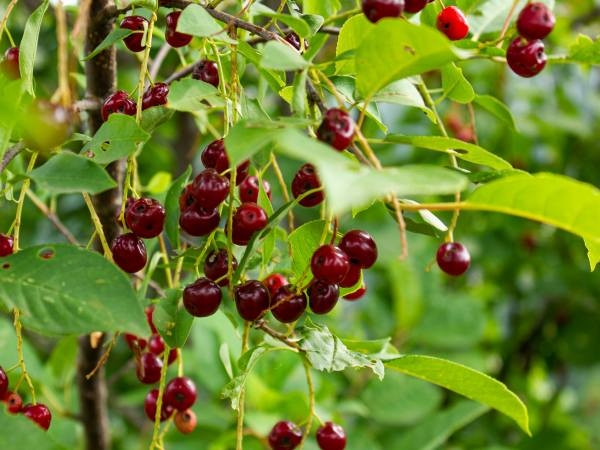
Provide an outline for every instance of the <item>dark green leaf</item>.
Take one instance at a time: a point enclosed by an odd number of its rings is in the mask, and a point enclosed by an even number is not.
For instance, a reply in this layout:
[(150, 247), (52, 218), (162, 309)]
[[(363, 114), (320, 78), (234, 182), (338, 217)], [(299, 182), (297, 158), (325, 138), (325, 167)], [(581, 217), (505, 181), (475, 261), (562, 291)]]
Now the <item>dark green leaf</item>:
[(67, 448), (61, 445), (50, 435), (31, 420), (26, 417), (22, 414), (9, 414), (5, 407), (0, 407), (0, 430), (4, 430), (0, 434), (0, 448), (5, 449), (27, 449), (29, 448), (39, 450), (67, 450)]
[(179, 203), (179, 198), (192, 173), (192, 167), (188, 166), (184, 173), (174, 180), (169, 189), (166, 195), (165, 203), (165, 207), (167, 215), (165, 225), (165, 230), (172, 246), (178, 246), (180, 233), (179, 226), (179, 218), (180, 214)]

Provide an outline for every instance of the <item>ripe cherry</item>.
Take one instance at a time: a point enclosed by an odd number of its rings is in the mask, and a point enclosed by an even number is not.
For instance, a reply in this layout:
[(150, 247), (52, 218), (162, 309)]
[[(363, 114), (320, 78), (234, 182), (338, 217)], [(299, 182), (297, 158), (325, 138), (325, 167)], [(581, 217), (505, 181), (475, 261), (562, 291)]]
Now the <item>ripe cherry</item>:
[(6, 398), (7, 409), (10, 413), (15, 414), (21, 412), (23, 408), (23, 404), (21, 396), (16, 392), (9, 392)]
[(436, 24), (438, 30), (445, 34), (450, 40), (460, 40), (466, 37), (469, 32), (469, 26), (466, 18), (463, 12), (455, 6), (448, 6), (441, 11), (438, 15)]
[(179, 48), (187, 45), (192, 41), (193, 36), (185, 33), (177, 32), (176, 30), (181, 11), (173, 11), (166, 16), (166, 22), (165, 39), (170, 46), (175, 48)]
[[(145, 397), (144, 405), (144, 409), (147, 416), (153, 422), (155, 419), (157, 408), (157, 402), (159, 393), (159, 389), (152, 389)], [(166, 404), (163, 396), (160, 419), (161, 422), (166, 420), (174, 414), (174, 408), (170, 405)]]
[(311, 260), (311, 270), (315, 278), (324, 280), (336, 284), (343, 280), (348, 272), (350, 265), (350, 261), (347, 255), (339, 247), (332, 245), (321, 245), (313, 254)]
[[(259, 182), (257, 176), (249, 176), (245, 178), (239, 186), (239, 194), (241, 202), (258, 202), (259, 190)], [(262, 182), (264, 191), (268, 198), (271, 199), (271, 190), (270, 185), (267, 181), (263, 179)]]
[(146, 46), (141, 42), (144, 36), (144, 32), (148, 26), (148, 20), (141, 16), (134, 15), (128, 16), (123, 19), (120, 24), (120, 28), (136, 31), (123, 39), (124, 43), (129, 50), (133, 52), (140, 52), (144, 50)]
[[(296, 173), (292, 181), (291, 187), (293, 195), (296, 199), (302, 195), (310, 191), (321, 188), (321, 184), (315, 169), (313, 165), (307, 163), (300, 167), (300, 168)], [(306, 207), (312, 207), (322, 203), (324, 196), (323, 190), (321, 189), (310, 194), (302, 198), (299, 202), (300, 205)]]
[(4, 58), (1, 64), (0, 69), (9, 79), (15, 80), (20, 78), (19, 57), (19, 47), (10, 47), (5, 51)]
[(544, 68), (547, 61), (543, 42), (539, 40), (528, 41), (520, 37), (518, 37), (512, 41), (507, 50), (506, 56), (507, 62), (512, 71), (521, 77), (530, 78), (540, 73)]
[(376, 244), (371, 235), (364, 231), (358, 230), (352, 230), (343, 235), (338, 247), (347, 254), (351, 262), (358, 265), (363, 268), (370, 268), (376, 261), (378, 253)]
[(228, 197), (230, 184), (228, 179), (220, 174), (214, 169), (208, 168), (199, 173), (195, 178), (192, 184), (193, 194), (198, 204), (205, 209), (215, 209)]
[(307, 301), (306, 294), (301, 291), (297, 293), (293, 285), (287, 285), (279, 289), (271, 301), (271, 311), (274, 317), (279, 321), (283, 323), (291, 323), (299, 319), (307, 308)]
[(130, 333), (124, 333), (123, 335), (124, 339), (128, 346), (134, 353), (138, 353), (147, 347), (147, 340)]
[(165, 83), (160, 82), (156, 83), (147, 89), (143, 96), (142, 101), (142, 109), (144, 110), (152, 107), (164, 105), (167, 103), (169, 90), (169, 86)]
[(287, 278), (281, 274), (277, 273), (273, 273), (263, 280), (263, 283), (268, 290), (272, 298), (278, 290), (285, 285), (290, 284)]
[(260, 206), (255, 203), (249, 202), (241, 204), (236, 210), (232, 219), (232, 240), (235, 245), (247, 245), (250, 240), (255, 233), (265, 228), (268, 222), (268, 217), (265, 211)]
[(125, 212), (125, 221), (128, 228), (139, 237), (146, 238), (152, 238), (158, 236), (163, 230), (166, 214), (164, 207), (157, 200), (150, 198), (139, 198), (129, 205)]
[(218, 68), (217, 64), (213, 61), (207, 60), (201, 60), (194, 68), (192, 74), (192, 78), (205, 82), (212, 85), (217, 88), (219, 84), (219, 75)]
[(178, 411), (174, 417), (174, 421), (175, 425), (179, 432), (183, 434), (188, 434), (194, 431), (196, 427), (197, 423), (197, 419), (195, 413), (190, 409), (183, 411)]
[(339, 283), (340, 286), (346, 288), (355, 286), (359, 282), (362, 272), (362, 268), (351, 260), (348, 271), (344, 278)]
[(310, 309), (316, 314), (325, 314), (331, 311), (335, 306), (339, 298), (339, 288), (337, 284), (333, 284), (322, 280), (314, 280), (310, 285), (307, 291)]
[(107, 121), (110, 114), (119, 113), (132, 116), (136, 114), (136, 103), (131, 99), (125, 91), (119, 90), (108, 96), (103, 103), (101, 110), (101, 114), (103, 121)]
[(530, 2), (521, 10), (516, 23), (518, 32), (523, 37), (529, 40), (542, 39), (551, 33), (555, 25), (555, 18), (548, 6), (541, 2)]
[(183, 231), (184, 231), (191, 236), (203, 236), (207, 235), (216, 229), (220, 222), (220, 216), (217, 209), (206, 209), (197, 205), (197, 206), (184, 210), (179, 217), (179, 224)]
[(4, 235), (5, 234), (0, 234), (0, 257), (4, 256), (8, 256), (14, 252), (14, 240), (12, 236)]
[(408, 13), (414, 14), (419, 12), (424, 9), (427, 4), (435, 0), (405, 0), (405, 4), (404, 11)]
[(111, 249), (114, 261), (123, 271), (130, 273), (134, 273), (140, 271), (145, 267), (147, 260), (146, 248), (144, 242), (137, 236), (133, 233), (126, 233), (115, 238), (112, 244)]
[(436, 254), (437, 265), (446, 273), (453, 276), (459, 276), (466, 272), (470, 264), (470, 254), (465, 246), (457, 242), (449, 242), (441, 244)]
[(294, 32), (288, 32), (284, 37), (284, 39), (298, 51), (301, 52), (302, 50), (302, 42), (304, 45), (304, 50), (308, 49), (309, 46), (307, 41), (303, 41), (299, 36), (299, 35)]
[(402, 14), (405, 4), (404, 0), (362, 0), (362, 10), (368, 20), (374, 23), (386, 17), (398, 17)]
[(140, 358), (136, 362), (136, 374), (140, 382), (147, 384), (152, 384), (158, 382), (160, 379), (161, 370), (163, 366), (162, 360), (154, 353), (146, 352), (141, 354)]
[[(201, 155), (201, 161), (206, 168), (212, 168), (222, 174), (230, 168), (230, 164), (223, 139), (219, 139), (210, 143), (203, 151)], [(236, 185), (241, 184), (247, 176), (250, 162), (251, 161), (247, 160), (238, 165), (236, 169)], [(229, 174), (226, 175), (229, 179)]]
[(196, 387), (193, 381), (187, 377), (176, 377), (169, 381), (165, 389), (164, 396), (164, 401), (178, 411), (184, 411), (191, 407), (195, 403), (197, 395)]
[(303, 434), (301, 430), (295, 423), (288, 421), (280, 421), (275, 424), (268, 435), (268, 441), (272, 450), (293, 450), (301, 443)]
[(344, 450), (346, 446), (346, 434), (344, 430), (341, 426), (328, 421), (323, 424), (317, 431), (316, 436), (317, 442), (321, 450)]
[(8, 391), (9, 385), (9, 380), (7, 375), (3, 368), (0, 365), (0, 399), (3, 399)]
[(35, 404), (28, 404), (23, 407), (21, 411), (24, 415), (37, 424), (45, 430), (48, 430), (50, 426), (52, 417), (51, 413), (47, 406), (41, 403)]
[(261, 317), (269, 309), (270, 301), (270, 294), (266, 287), (260, 282), (256, 280), (249, 280), (243, 284), (235, 287), (234, 292), (234, 296), (238, 313), (245, 320), (250, 321), (254, 321)]
[(365, 295), (366, 291), (367, 290), (366, 285), (363, 284), (360, 288), (353, 292), (345, 295), (343, 298), (346, 300), (351, 301), (359, 300), (360, 299)]
[(206, 317), (215, 313), (221, 304), (222, 294), (221, 290), (218, 285), (211, 280), (205, 277), (201, 277), (193, 283), (186, 286), (183, 292), (183, 303), (185, 308), (192, 316), (199, 317)]
[(318, 139), (330, 145), (340, 152), (348, 148), (352, 142), (355, 132), (355, 124), (353, 120), (346, 111), (336, 108), (331, 108), (326, 111), (317, 132)]
[(152, 334), (148, 341), (148, 350), (155, 355), (159, 356), (162, 355), (165, 349), (165, 343), (162, 337), (158, 334)]
[[(222, 249), (213, 250), (208, 254), (205, 260), (203, 269), (206, 277), (211, 280), (216, 282), (220, 286), (226, 286), (228, 283), (226, 276), (228, 272), (228, 253), (227, 249), (221, 248)], [(232, 254), (232, 271), (236, 271), (238, 264), (237, 259)]]

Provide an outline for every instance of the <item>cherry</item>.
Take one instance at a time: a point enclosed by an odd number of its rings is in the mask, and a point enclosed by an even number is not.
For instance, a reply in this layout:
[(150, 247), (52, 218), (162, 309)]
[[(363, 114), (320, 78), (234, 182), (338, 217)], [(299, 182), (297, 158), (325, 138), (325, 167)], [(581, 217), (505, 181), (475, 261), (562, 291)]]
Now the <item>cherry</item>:
[(165, 349), (165, 343), (162, 337), (158, 334), (152, 334), (148, 341), (148, 350), (155, 355), (159, 356), (162, 355)]
[(130, 349), (135, 352), (138, 352), (146, 348), (147, 344), (146, 339), (140, 338), (133, 334), (128, 333), (124, 333), (123, 337), (127, 344)]
[(507, 50), (506, 56), (507, 62), (513, 72), (522, 77), (529, 78), (535, 76), (543, 70), (547, 61), (543, 42), (539, 40), (528, 41), (520, 37), (518, 37), (512, 41)]
[(272, 298), (278, 290), (285, 285), (290, 284), (287, 278), (281, 274), (277, 273), (273, 273), (263, 280), (263, 283), (268, 290)]
[(174, 421), (175, 425), (179, 432), (183, 434), (188, 434), (194, 431), (196, 427), (197, 423), (197, 419), (195, 413), (190, 409), (183, 411), (178, 411), (174, 417)]
[(290, 285), (286, 285), (278, 290), (271, 302), (271, 311), (274, 317), (279, 321), (283, 323), (291, 323), (300, 318), (306, 309), (307, 305), (307, 300), (305, 292), (296, 292), (294, 286)]
[(204, 209), (198, 205), (198, 206), (184, 210), (179, 217), (179, 225), (186, 233), (192, 236), (204, 236), (212, 232), (218, 227), (220, 220), (220, 216), (217, 209)]
[[(226, 276), (228, 272), (228, 253), (227, 249), (221, 248), (222, 249), (212, 250), (207, 256), (204, 263), (204, 273), (207, 278), (215, 282), (220, 286), (226, 286), (228, 283)], [(236, 271), (238, 264), (237, 259), (232, 254), (232, 271)]]
[[(259, 191), (259, 184), (258, 177), (254, 176), (248, 176), (240, 183), (239, 188), (239, 194), (241, 202), (252, 202), (256, 203), (258, 201)], [(262, 182), (264, 191), (268, 198), (271, 199), (271, 190), (270, 185), (267, 181), (263, 179)]]
[(303, 40), (294, 32), (288, 32), (284, 37), (284, 39), (298, 51), (301, 52), (302, 50), (302, 42), (304, 45), (304, 50), (308, 49), (309, 46), (307, 41)]
[(12, 236), (4, 235), (5, 234), (0, 234), (0, 257), (11, 255), (14, 251), (14, 241)]
[(192, 78), (205, 82), (212, 85), (217, 88), (219, 84), (219, 75), (218, 68), (217, 64), (213, 61), (207, 60), (201, 60), (194, 68), (192, 74)]
[(318, 139), (330, 145), (340, 152), (349, 147), (352, 142), (355, 132), (355, 124), (353, 120), (347, 112), (337, 108), (331, 108), (326, 111), (317, 132)]
[[(144, 405), (144, 409), (147, 416), (153, 422), (155, 419), (157, 408), (157, 402), (159, 393), (159, 389), (152, 389), (145, 397)], [(161, 407), (161, 411), (160, 420), (161, 422), (166, 420), (173, 415), (174, 409), (171, 405), (166, 404), (163, 396), (163, 402)]]
[(370, 268), (376, 261), (378, 253), (376, 244), (371, 235), (364, 231), (358, 230), (352, 230), (343, 235), (338, 247), (347, 254), (351, 262), (358, 265), (362, 268)]
[(168, 360), (168, 365), (170, 365), (174, 362), (176, 361), (179, 356), (179, 351), (177, 348), (173, 348), (169, 351)]
[(125, 222), (128, 228), (136, 235), (143, 238), (152, 238), (157, 236), (163, 231), (166, 214), (164, 207), (157, 200), (149, 198), (139, 198), (129, 205), (125, 212)]
[(179, 48), (187, 45), (192, 41), (193, 36), (185, 33), (177, 32), (176, 30), (181, 11), (173, 11), (166, 16), (166, 24), (165, 39), (170, 46), (174, 48)]
[(45, 100), (35, 100), (29, 107), (27, 111), (27, 126), (24, 130), (23, 137), (25, 143), (28, 148), (38, 151), (43, 151), (51, 149), (60, 145), (70, 136), (73, 119), (72, 111), (59, 104), (52, 103)]
[(169, 86), (165, 83), (160, 82), (156, 83), (147, 89), (143, 96), (142, 101), (142, 109), (144, 110), (152, 107), (164, 105), (167, 103), (167, 99), (169, 92)]
[(28, 404), (24, 406), (21, 411), (24, 415), (37, 424), (45, 430), (48, 430), (50, 426), (52, 417), (51, 413), (47, 406), (41, 403), (35, 404)]
[(552, 32), (555, 25), (555, 18), (548, 6), (541, 2), (530, 2), (521, 10), (516, 23), (518, 32), (523, 37), (529, 40), (542, 39)]
[(119, 90), (106, 97), (101, 109), (101, 114), (103, 121), (107, 121), (110, 114), (119, 113), (132, 116), (136, 114), (136, 103), (131, 99), (125, 91)]
[[(202, 153), (201, 156), (201, 161), (206, 168), (212, 168), (222, 174), (230, 168), (230, 164), (223, 139), (219, 139), (210, 143)], [(247, 160), (238, 165), (236, 169), (236, 185), (241, 184), (247, 176), (250, 162), (251, 161)], [(228, 173), (227, 176), (229, 178)]]
[(307, 289), (307, 293), (309, 300), (310, 309), (316, 314), (325, 314), (331, 311), (336, 304), (339, 298), (339, 288), (337, 284), (333, 284), (322, 280), (314, 280)]
[(184, 188), (179, 198), (179, 208), (181, 212), (194, 207), (198, 205), (197, 204), (193, 189), (192, 183), (188, 183)]
[(206, 277), (198, 278), (194, 283), (187, 285), (183, 292), (183, 303), (185, 308), (192, 316), (199, 317), (206, 317), (215, 313), (221, 304), (222, 294), (221, 290), (218, 285)]
[(344, 278), (339, 283), (340, 286), (346, 288), (355, 286), (359, 282), (361, 275), (361, 267), (355, 263), (351, 260), (348, 271)]
[(133, 233), (127, 233), (116, 237), (113, 242), (111, 248), (114, 261), (123, 271), (130, 273), (134, 273), (140, 271), (145, 267), (147, 260), (146, 248), (144, 242), (137, 236)]
[(155, 309), (154, 305), (150, 305), (144, 309), (145, 315), (146, 315), (146, 319), (151, 331), (153, 334), (157, 334), (158, 332), (154, 324), (153, 320), (153, 316)]
[(214, 169), (208, 168), (199, 173), (195, 178), (192, 184), (193, 194), (198, 204), (205, 209), (215, 209), (228, 197), (230, 184), (228, 179), (220, 174)]
[(0, 399), (3, 399), (6, 394), (8, 391), (9, 384), (9, 380), (7, 375), (3, 368), (0, 365)]
[(196, 387), (193, 381), (187, 377), (176, 377), (169, 381), (169, 382), (166, 386), (164, 394), (164, 401), (178, 411), (184, 411), (190, 408), (195, 403), (197, 395)]
[(268, 222), (268, 217), (265, 211), (260, 206), (255, 203), (249, 202), (241, 204), (236, 210), (232, 219), (232, 242), (237, 245), (247, 245), (247, 244), (255, 233), (265, 228)]
[(417, 13), (424, 9), (427, 4), (432, 2), (435, 0), (405, 0), (405, 4), (404, 11), (408, 13), (413, 13), (411, 14)]
[(128, 16), (123, 19), (120, 24), (120, 28), (136, 31), (123, 39), (124, 43), (129, 50), (133, 52), (140, 52), (144, 50), (145, 46), (142, 42), (144, 35), (144, 30), (146, 30), (148, 26), (148, 20), (141, 16), (134, 15)]
[(316, 436), (317, 442), (321, 450), (344, 450), (346, 446), (346, 435), (344, 430), (341, 426), (328, 421), (323, 424), (317, 431)]
[(245, 320), (250, 321), (254, 321), (261, 317), (269, 308), (270, 302), (270, 295), (268, 290), (260, 281), (254, 280), (249, 280), (243, 284), (236, 286), (234, 290), (234, 296), (238, 313)]
[(437, 251), (436, 256), (437, 263), (441, 270), (450, 275), (455, 276), (463, 275), (469, 267), (470, 263), (470, 254), (465, 246), (457, 242), (448, 242), (442, 244)]
[(288, 421), (279, 421), (272, 428), (268, 436), (268, 441), (272, 450), (293, 450), (301, 443), (303, 434), (301, 430), (295, 423)]
[(402, 14), (404, 7), (404, 0), (362, 0), (362, 10), (368, 20), (374, 23), (386, 17), (398, 17)]
[(366, 285), (363, 284), (360, 288), (353, 292), (345, 295), (343, 298), (349, 301), (353, 301), (357, 300), (361, 298), (365, 295), (367, 288), (366, 290)]
[(350, 261), (347, 255), (339, 247), (332, 245), (321, 245), (313, 254), (311, 260), (311, 270), (315, 278), (324, 280), (336, 284), (343, 280), (350, 268)]
[(469, 26), (466, 18), (463, 12), (455, 6), (448, 6), (441, 11), (438, 15), (436, 24), (438, 30), (445, 34), (450, 40), (460, 40), (466, 37), (469, 32)]
[(157, 382), (160, 380), (161, 370), (163, 366), (162, 360), (154, 353), (144, 352), (136, 362), (136, 374), (140, 382), (147, 384), (152, 384)]
[(10, 413), (16, 414), (22, 411), (23, 407), (22, 397), (16, 392), (9, 392), (6, 398), (7, 408)]
[[(296, 199), (307, 192), (312, 190), (321, 188), (321, 184), (316, 172), (315, 167), (311, 164), (307, 163), (300, 167), (300, 168), (296, 173), (292, 181), (291, 187), (293, 195)], [(323, 189), (312, 193), (307, 196), (302, 198), (299, 202), (300, 205), (306, 207), (312, 207), (322, 203), (324, 196)]]
[(4, 58), (1, 64), (0, 69), (9, 79), (15, 80), (20, 78), (19, 57), (19, 47), (10, 47), (5, 51)]

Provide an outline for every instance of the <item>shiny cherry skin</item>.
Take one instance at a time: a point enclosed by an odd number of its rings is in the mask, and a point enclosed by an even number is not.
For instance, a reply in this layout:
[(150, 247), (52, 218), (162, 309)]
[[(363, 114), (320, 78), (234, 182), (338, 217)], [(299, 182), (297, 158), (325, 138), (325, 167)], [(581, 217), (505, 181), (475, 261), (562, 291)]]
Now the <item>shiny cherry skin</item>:
[[(239, 194), (241, 202), (252, 202), (256, 203), (258, 201), (259, 191), (259, 182), (258, 177), (254, 176), (248, 176), (239, 186)], [(270, 185), (267, 181), (263, 179), (262, 182), (264, 191), (268, 198), (271, 199), (271, 189)]]
[(174, 423), (178, 431), (183, 434), (189, 434), (193, 432), (197, 424), (197, 420), (196, 415), (193, 410), (189, 409), (183, 411), (178, 411), (175, 415), (174, 419)]
[(460, 40), (466, 37), (469, 32), (469, 26), (466, 18), (463, 12), (455, 6), (449, 6), (445, 8), (438, 14), (436, 23), (437, 29), (446, 35), (451, 40)]
[(289, 421), (280, 421), (275, 424), (268, 435), (268, 441), (272, 450), (293, 450), (301, 443), (303, 434), (301, 429), (295, 424)]
[(125, 212), (125, 221), (128, 228), (139, 237), (146, 238), (152, 238), (157, 236), (163, 231), (166, 214), (164, 207), (157, 200), (150, 198), (139, 198), (129, 205)]
[(120, 24), (120, 28), (136, 31), (123, 39), (124, 43), (129, 50), (133, 52), (142, 52), (146, 47), (141, 43), (144, 35), (144, 31), (148, 26), (148, 20), (141, 16), (133, 15), (132, 16), (128, 16), (123, 19)]
[[(159, 389), (153, 389), (145, 396), (144, 406), (144, 410), (149, 420), (154, 421), (155, 419), (157, 408), (157, 402), (159, 393)], [(167, 404), (163, 401), (162, 403), (160, 419), (161, 422), (166, 420), (173, 415), (175, 410), (172, 406)]]
[(427, 4), (432, 2), (434, 0), (405, 0), (405, 2), (404, 11), (408, 13), (414, 14), (419, 12), (424, 9)]
[(362, 0), (362, 10), (369, 21), (375, 23), (384, 18), (389, 17), (393, 18), (398, 17), (401, 15), (404, 9), (405, 0)]
[(176, 30), (181, 11), (173, 11), (166, 16), (166, 22), (165, 39), (170, 46), (174, 48), (178, 48), (183, 47), (189, 44), (194, 36), (185, 33), (177, 32)]
[(194, 317), (207, 317), (215, 313), (218, 309), (221, 303), (222, 297), (222, 292), (218, 285), (211, 280), (205, 277), (201, 277), (191, 284), (187, 285), (183, 292), (183, 304), (187, 311)]
[(330, 244), (319, 247), (313, 254), (311, 260), (311, 270), (315, 278), (324, 280), (336, 284), (343, 280), (350, 268), (350, 261), (347, 255), (339, 247)]
[(19, 54), (19, 47), (10, 47), (5, 51), (4, 58), (1, 64), (0, 69), (6, 76), (8, 78), (12, 80), (20, 79)]
[(260, 231), (265, 228), (268, 222), (268, 217), (264, 209), (255, 203), (249, 202), (241, 204), (236, 210), (232, 219), (232, 240), (235, 245), (247, 245), (250, 240), (255, 233)]
[(332, 310), (338, 302), (339, 296), (339, 286), (322, 280), (313, 280), (308, 289), (307, 288), (307, 293), (309, 300), (309, 306), (313, 313), (318, 314), (326, 314)]
[(7, 409), (9, 413), (16, 414), (21, 412), (23, 408), (23, 404), (21, 396), (16, 392), (8, 392), (5, 401), (7, 405)]
[[(322, 187), (315, 168), (312, 164), (307, 163), (300, 167), (293, 178), (291, 186), (292, 193), (295, 199), (308, 192)], [(321, 189), (310, 194), (299, 201), (300, 206), (311, 207), (318, 205), (323, 202), (324, 198), (323, 190)]]
[(140, 382), (147, 384), (154, 384), (160, 380), (160, 375), (163, 364), (161, 359), (156, 354), (149, 352), (144, 352), (136, 362), (136, 374)]
[(165, 349), (165, 343), (162, 337), (158, 334), (152, 334), (148, 341), (148, 350), (152, 353), (158, 356), (162, 355)]
[(128, 233), (118, 236), (113, 242), (111, 248), (114, 261), (123, 271), (130, 273), (134, 273), (140, 271), (145, 267), (147, 260), (147, 254), (144, 242), (137, 236), (133, 233)]
[(220, 222), (220, 216), (217, 209), (205, 209), (198, 205), (196, 206), (185, 210), (180, 214), (179, 221), (180, 228), (191, 236), (204, 236), (209, 234), (217, 228)]
[[(207, 255), (203, 267), (205, 276), (209, 279), (216, 282), (220, 286), (226, 286), (229, 280), (225, 277), (228, 272), (228, 253), (227, 249), (221, 248), (222, 249), (213, 250)], [(237, 259), (232, 254), (232, 271), (236, 271), (238, 264)]]
[(308, 49), (309, 47), (308, 42), (304, 40), (304, 43), (303, 41), (299, 36), (299, 35), (294, 32), (288, 32), (284, 37), (284, 39), (298, 51), (301, 52), (302, 50), (302, 41), (304, 45), (304, 50)]
[(3, 368), (0, 365), (0, 399), (4, 398), (8, 391), (9, 385), (9, 380), (7, 375)]
[(360, 288), (353, 292), (345, 295), (343, 298), (346, 300), (351, 301), (359, 300), (360, 299), (365, 295), (366, 291), (367, 290), (366, 285), (363, 284)]
[[(13, 254), (14, 250), (14, 240), (12, 236), (4, 235), (5, 234), (0, 234), (0, 257), (7, 256)], [(0, 388), (1, 386), (1, 380), (0, 382)]]
[(236, 307), (239, 314), (244, 320), (250, 321), (254, 321), (263, 316), (266, 311), (268, 311), (270, 304), (270, 294), (266, 287), (259, 281), (255, 280), (249, 280), (243, 284), (236, 286), (234, 290), (234, 298), (236, 303)]
[(339, 283), (340, 287), (346, 288), (355, 286), (359, 282), (362, 272), (361, 266), (355, 263), (351, 260), (347, 274), (344, 277)]
[(287, 285), (279, 289), (271, 301), (271, 311), (274, 317), (279, 321), (283, 323), (290, 323), (294, 322), (300, 318), (306, 309), (307, 305), (307, 300), (306, 295), (303, 291), (297, 292), (294, 286), (290, 285)]
[(101, 114), (103, 121), (107, 121), (110, 114), (119, 113), (132, 116), (136, 114), (136, 102), (129, 98), (128, 94), (122, 90), (118, 90), (106, 98), (101, 109)]
[(463, 244), (456, 242), (449, 242), (441, 244), (436, 254), (436, 261), (441, 270), (449, 275), (454, 276), (460, 276), (466, 272), (470, 265), (470, 255), (467, 249)]
[(50, 411), (48, 407), (40, 402), (36, 404), (28, 404), (24, 406), (21, 411), (23, 415), (27, 417), (38, 425), (44, 430), (48, 430), (51, 424), (52, 416)]
[(339, 244), (339, 248), (347, 254), (351, 262), (358, 265), (362, 268), (370, 268), (376, 261), (378, 254), (376, 243), (370, 234), (361, 230), (351, 230), (344, 234)]
[(290, 284), (287, 278), (281, 274), (277, 273), (273, 273), (265, 278), (262, 282), (268, 290), (272, 298), (278, 290), (285, 285)]
[(147, 340), (130, 333), (123, 333), (123, 337), (128, 346), (134, 353), (138, 353), (147, 347)]
[(215, 209), (228, 197), (230, 184), (228, 179), (220, 174), (214, 169), (208, 168), (199, 173), (195, 178), (192, 184), (193, 194), (198, 204), (205, 209)]
[(543, 39), (551, 33), (554, 28), (556, 20), (551, 10), (543, 2), (531, 2), (524, 6), (519, 15), (516, 23), (519, 34), (528, 40)]
[[(230, 164), (223, 139), (219, 139), (210, 143), (203, 151), (201, 155), (201, 161), (206, 168), (212, 168), (222, 174), (230, 168)], [(246, 160), (238, 165), (236, 169), (236, 186), (242, 183), (248, 175), (250, 161)], [(229, 173), (227, 173), (227, 177), (229, 178)]]
[(143, 96), (142, 101), (142, 109), (144, 110), (152, 107), (165, 105), (168, 100), (169, 89), (169, 85), (165, 83), (160, 82), (156, 83), (147, 89)]
[(348, 148), (352, 142), (355, 132), (355, 124), (353, 120), (346, 111), (336, 108), (331, 108), (326, 111), (317, 132), (318, 139), (330, 145), (338, 151), (342, 151)]
[(213, 61), (207, 60), (201, 60), (194, 68), (192, 74), (192, 78), (205, 82), (212, 85), (218, 89), (219, 83), (219, 75), (218, 68), (217, 64)]
[(341, 426), (328, 421), (317, 429), (316, 437), (320, 450), (345, 450), (347, 438), (345, 431)]
[(543, 42), (540, 40), (527, 41), (519, 36), (512, 41), (507, 50), (506, 56), (507, 62), (511, 70), (518, 75), (525, 78), (529, 78), (538, 74), (544, 69), (547, 59)]
[(169, 381), (165, 389), (164, 396), (164, 401), (178, 411), (184, 411), (193, 406), (197, 397), (197, 392), (196, 387), (193, 381), (187, 377), (184, 376), (180, 377), (176, 377)]
[(181, 212), (186, 211), (184, 210), (190, 209), (197, 205), (197, 204), (193, 190), (193, 186), (191, 182), (184, 187), (184, 188), (179, 198), (179, 208)]

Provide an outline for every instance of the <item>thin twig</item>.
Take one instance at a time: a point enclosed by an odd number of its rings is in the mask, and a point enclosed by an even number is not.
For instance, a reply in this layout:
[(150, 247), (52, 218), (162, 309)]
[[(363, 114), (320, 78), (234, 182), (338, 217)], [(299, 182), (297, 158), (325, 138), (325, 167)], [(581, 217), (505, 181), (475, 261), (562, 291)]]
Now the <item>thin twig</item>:
[(69, 242), (74, 245), (81, 245), (74, 236), (62, 222), (55, 213), (48, 208), (45, 203), (40, 200), (29, 188), (26, 192), (26, 194), (32, 202), (45, 216)]
[(21, 141), (8, 149), (5, 153), (0, 164), (0, 173), (4, 171), (4, 170), (10, 163), (24, 148), (24, 145)]
[(290, 347), (300, 351), (301, 349), (298, 344), (294, 341), (290, 339), (285, 335), (281, 333), (274, 330), (268, 326), (264, 320), (260, 320), (254, 323), (254, 327), (263, 331), (272, 337), (280, 341)]

